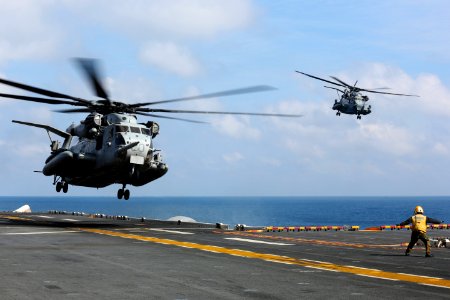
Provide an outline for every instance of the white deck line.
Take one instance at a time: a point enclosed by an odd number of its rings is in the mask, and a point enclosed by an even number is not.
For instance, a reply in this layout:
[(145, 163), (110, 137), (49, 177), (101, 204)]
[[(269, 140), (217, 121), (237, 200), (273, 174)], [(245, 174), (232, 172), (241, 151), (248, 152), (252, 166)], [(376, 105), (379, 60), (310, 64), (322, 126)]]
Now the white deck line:
[(294, 244), (278, 243), (274, 242), (270, 242), (258, 240), (247, 239), (239, 238), (224, 238), (228, 240), (233, 240), (252, 243), (266, 244), (273, 245), (285, 246), (296, 245)]
[(49, 219), (51, 219), (56, 218), (51, 216), (38, 215), (37, 217)]
[(159, 232), (163, 232), (179, 234), (186, 235), (192, 235), (195, 233), (190, 232), (178, 231), (172, 230), (160, 229), (152, 228), (148, 228), (148, 230)]

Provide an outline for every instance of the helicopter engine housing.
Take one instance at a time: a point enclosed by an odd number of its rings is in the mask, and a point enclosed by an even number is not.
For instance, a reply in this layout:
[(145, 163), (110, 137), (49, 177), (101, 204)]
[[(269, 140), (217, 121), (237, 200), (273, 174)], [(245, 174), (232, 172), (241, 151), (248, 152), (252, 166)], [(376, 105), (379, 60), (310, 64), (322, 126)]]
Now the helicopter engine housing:
[(82, 138), (91, 138), (96, 137), (102, 124), (102, 115), (97, 113), (91, 113), (82, 121), (77, 125), (73, 124), (69, 126), (65, 131), (73, 136), (76, 136)]

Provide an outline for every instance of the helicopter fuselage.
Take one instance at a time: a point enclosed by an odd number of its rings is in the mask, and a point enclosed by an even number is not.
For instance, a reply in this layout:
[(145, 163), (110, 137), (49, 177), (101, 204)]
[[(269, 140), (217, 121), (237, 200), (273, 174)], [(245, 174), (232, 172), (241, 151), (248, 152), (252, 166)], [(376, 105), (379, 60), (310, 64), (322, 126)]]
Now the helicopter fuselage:
[(369, 99), (368, 97), (361, 94), (362, 93), (350, 92), (346, 92), (341, 96), (340, 101), (336, 99), (332, 109), (338, 111), (337, 114), (338, 115), (341, 113), (347, 114), (358, 115), (358, 117), (361, 115), (366, 115), (371, 113), (371, 106), (366, 103)]
[(358, 81), (351, 85), (334, 76), (329, 76), (335, 81), (332, 81), (302, 72), (296, 70), (296, 72), (311, 78), (325, 82), (334, 86), (325, 86), (323, 87), (335, 90), (341, 94), (339, 101), (336, 99), (332, 109), (337, 111), (336, 115), (339, 116), (341, 112), (347, 114), (357, 114), (357, 119), (361, 119), (361, 115), (366, 115), (371, 113), (371, 106), (365, 104), (369, 99), (367, 95), (362, 95), (362, 91), (366, 93), (373, 93), (390, 95), (420, 97), (417, 95), (405, 94), (386, 92), (382, 91), (381, 90), (390, 89), (386, 87), (371, 89), (361, 88), (356, 86)]
[[(89, 187), (100, 188), (117, 183), (124, 185), (141, 186), (161, 177), (168, 171), (167, 165), (163, 163), (159, 151), (154, 149), (152, 138), (156, 136), (155, 123), (148, 125), (138, 124), (134, 115), (126, 114), (110, 114), (103, 117), (106, 125), (89, 128), (83, 132), (94, 132), (95, 134), (88, 137), (81, 136), (76, 144), (66, 149), (55, 149), (47, 159), (42, 172), (47, 176), (60, 177), (62, 182), (73, 185)], [(67, 129), (68, 133), (73, 131), (74, 125)]]

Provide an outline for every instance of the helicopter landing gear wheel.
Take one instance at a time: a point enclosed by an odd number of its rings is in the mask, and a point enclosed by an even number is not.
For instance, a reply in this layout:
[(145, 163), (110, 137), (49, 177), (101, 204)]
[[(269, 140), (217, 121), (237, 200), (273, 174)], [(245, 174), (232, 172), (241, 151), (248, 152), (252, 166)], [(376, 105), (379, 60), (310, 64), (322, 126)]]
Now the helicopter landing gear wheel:
[(130, 196), (130, 191), (127, 189), (122, 189), (124, 188), (120, 189), (119, 189), (117, 193), (117, 198), (120, 199), (125, 198), (123, 199), (128, 200)]
[(58, 181), (56, 184), (56, 192), (60, 193), (62, 189), (63, 193), (67, 193), (68, 191), (68, 183), (64, 181)]
[(56, 185), (56, 192), (58, 192), (59, 193), (63, 187), (63, 184), (61, 182), (57, 182)]
[(128, 200), (130, 196), (130, 191), (127, 189), (126, 189), (123, 194), (125, 200)]
[(361, 118), (360, 114), (359, 116), (358, 114), (357, 119), (360, 120)]
[(342, 113), (338, 112), (337, 111), (336, 116), (340, 116), (341, 114)]
[(128, 200), (130, 196), (130, 192), (127, 188), (126, 190), (126, 183), (125, 185), (124, 183), (122, 188), (118, 190), (117, 194), (117, 198), (120, 199), (125, 198), (123, 199)]

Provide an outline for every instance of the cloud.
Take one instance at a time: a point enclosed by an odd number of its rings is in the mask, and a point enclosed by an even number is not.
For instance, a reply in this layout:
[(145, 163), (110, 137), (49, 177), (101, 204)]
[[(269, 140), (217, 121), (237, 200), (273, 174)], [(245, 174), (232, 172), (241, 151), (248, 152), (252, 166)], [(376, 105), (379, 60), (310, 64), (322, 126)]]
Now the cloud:
[(188, 49), (178, 46), (171, 42), (162, 43), (158, 42), (156, 43), (148, 43), (141, 48), (140, 58), (144, 63), (150, 64), (172, 73), (183, 76), (192, 76), (198, 74), (201, 69), (200, 64), (193, 58)]
[(299, 118), (270, 118), (274, 123), (284, 131), (290, 132), (294, 134), (304, 134), (310, 136), (314, 136), (322, 134), (329, 130), (326, 126), (330, 117), (334, 115), (331, 111), (329, 103), (323, 102), (314, 102), (294, 100), (287, 101), (281, 101), (276, 104), (276, 106), (270, 106), (268, 110), (272, 113), (291, 114), (303, 115)]
[(45, 158), (49, 153), (49, 148), (47, 144), (41, 143), (40, 144), (20, 145), (21, 146), (16, 145), (16, 149), (15, 153), (20, 157), (24, 159), (33, 158), (42, 159), (42, 162), (44, 162)]
[(95, 21), (95, 28), (91, 31), (98, 31), (106, 28), (121, 33), (128, 38), (134, 40), (137, 44), (141, 61), (169, 72), (182, 76), (191, 76), (199, 74), (204, 69), (188, 48), (189, 42), (220, 37), (225, 33), (243, 29), (250, 25), (254, 19), (256, 10), (251, 0), (231, 0), (225, 1), (203, 0), (180, 0), (164, 1), (160, 0), (148, 1), (143, 0), (127, 1), (111, 1), (101, 0), (93, 2), (80, 0), (64, 2), (70, 13), (75, 13), (81, 18), (87, 21), (88, 27)]
[(61, 37), (60, 26), (55, 26), (55, 24), (49, 16), (49, 11), (54, 1), (50, 0), (35, 1), (29, 0), (21, 1), (2, 1), (1, 5), (2, 11), (2, 16), (0, 19), (0, 62), (7, 61), (13, 59), (31, 59), (52, 57), (56, 52)]
[(239, 117), (239, 118), (229, 115), (223, 116), (225, 117), (214, 118), (213, 123), (214, 128), (221, 133), (234, 138), (239, 139), (243, 138), (248, 139), (258, 140), (261, 136), (261, 132), (257, 129), (250, 126), (249, 118)]
[(274, 157), (260, 157), (259, 160), (261, 163), (270, 167), (278, 167), (282, 166), (282, 162), (281, 160)]
[(415, 145), (417, 140), (407, 129), (401, 128), (392, 124), (380, 123), (360, 123), (360, 126), (356, 129), (349, 132), (347, 140), (354, 143), (363, 142), (368, 144), (376, 148), (380, 151), (399, 156), (416, 153), (417, 149)]
[(412, 97), (394, 96), (378, 94), (368, 94), (373, 104), (373, 108), (381, 107), (396, 113), (400, 111), (419, 113), (419, 114), (428, 113), (432, 116), (441, 116), (446, 117), (450, 116), (450, 89), (444, 85), (437, 75), (426, 73), (419, 74), (415, 78), (399, 68), (380, 63), (365, 63), (357, 66), (354, 70), (344, 72), (340, 75), (344, 81), (349, 81), (359, 79), (358, 86), (365, 88), (389, 87), (392, 89), (386, 92), (420, 95), (420, 98)]
[(237, 152), (233, 152), (233, 153), (223, 155), (223, 159), (228, 163), (235, 163), (240, 161), (244, 159), (244, 157), (241, 153)]
[[(31, 122), (37, 123), (50, 124), (54, 114), (48, 107), (42, 106), (31, 106), (28, 102), (19, 103), (16, 107), (18, 111), (14, 113), (14, 118), (20, 120), (27, 120)], [(20, 128), (23, 130), (31, 130), (39, 133), (43, 136), (46, 136), (45, 130), (32, 127), (23, 127), (23, 125), (12, 125), (15, 127)]]
[(387, 173), (381, 168), (382, 166), (369, 162), (364, 162), (361, 167), (364, 171), (365, 172), (366, 172), (380, 176), (383, 176)]
[(420, 101), (419, 107), (422, 106), (429, 112), (433, 115), (448, 117), (450, 116), (450, 91), (441, 81), (436, 75), (430, 74), (422, 74), (417, 79), (416, 86), (418, 94), (420, 94), (423, 101)]
[(114, 78), (107, 77), (105, 81), (107, 89), (112, 98), (125, 103), (146, 102), (160, 100), (162, 96), (159, 90), (154, 82), (144, 77), (137, 77), (130, 78), (126, 76), (122, 76)]
[[(232, 0), (226, 1), (194, 0), (153, 1), (137, 0), (133, 1), (101, 0), (93, 2), (87, 0), (83, 1), (23, 0), (21, 1), (2, 1), (2, 18), (0, 18), (0, 63), (11, 60), (45, 58), (52, 58), (62, 53), (78, 53), (86, 48), (85, 41), (93, 36), (104, 39), (105, 34), (120, 33), (125, 37), (133, 40), (141, 47), (140, 54), (145, 61), (187, 77), (200, 71), (199, 65), (187, 49), (165, 41), (176, 41), (185, 45), (187, 40), (206, 39), (214, 38), (222, 34), (247, 27), (255, 18), (255, 9), (251, 0)], [(174, 63), (180, 63), (179, 70), (175, 67)], [(154, 44), (144, 44), (155, 41), (161, 41)], [(160, 51), (167, 51), (164, 56)]]
[(322, 146), (315, 143), (310, 140), (304, 139), (303, 138), (299, 139), (294, 138), (290, 137), (292, 138), (285, 139), (284, 144), (288, 150), (289, 149), (302, 157), (312, 157), (319, 158), (324, 156), (325, 152)]
[[(373, 151), (375, 149), (380, 152), (398, 156), (412, 154), (419, 150), (418, 144), (423, 141), (419, 133), (414, 134), (407, 129), (385, 120), (373, 121), (367, 118), (363, 118), (362, 122), (356, 122), (352, 117), (345, 115), (338, 117), (326, 113), (332, 109), (319, 103), (314, 106), (319, 109), (324, 110), (320, 113), (316, 112), (314, 118), (307, 117), (296, 120), (274, 119), (274, 124), (280, 129), (286, 148), (304, 157), (317, 158), (332, 158), (332, 153), (343, 151), (347, 151), (342, 155), (346, 156), (356, 150), (361, 145), (365, 145)], [(292, 102), (290, 106), (295, 107), (300, 105)], [(304, 107), (313, 105), (311, 103), (307, 103)], [(308, 110), (304, 109), (305, 115), (308, 115)], [(287, 104), (282, 104), (286, 108)], [(344, 149), (354, 149), (349, 151)]]
[[(203, 0), (192, 0), (150, 1), (141, 0), (129, 1), (87, 1), (73, 1), (67, 2), (68, 6), (73, 8), (83, 15), (88, 15), (92, 18), (105, 24), (126, 31), (128, 35), (136, 36), (141, 40), (150, 40), (164, 38), (210, 38), (227, 31), (239, 29), (247, 26), (253, 19), (255, 14), (252, 2), (248, 0), (229, 0), (225, 1)], [(103, 12), (98, 15), (98, 11)]]
[(440, 143), (442, 142), (436, 142), (432, 148), (432, 152), (436, 154), (444, 156), (448, 156), (450, 153), (450, 148), (448, 144)]

